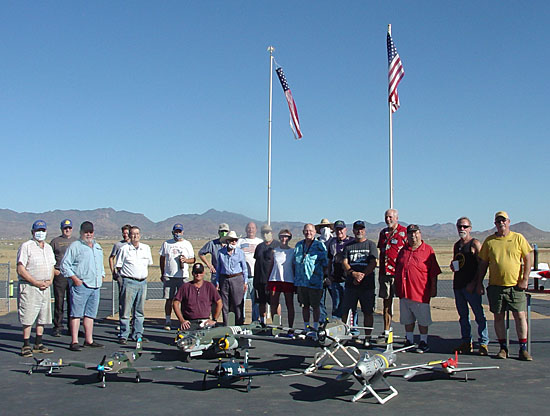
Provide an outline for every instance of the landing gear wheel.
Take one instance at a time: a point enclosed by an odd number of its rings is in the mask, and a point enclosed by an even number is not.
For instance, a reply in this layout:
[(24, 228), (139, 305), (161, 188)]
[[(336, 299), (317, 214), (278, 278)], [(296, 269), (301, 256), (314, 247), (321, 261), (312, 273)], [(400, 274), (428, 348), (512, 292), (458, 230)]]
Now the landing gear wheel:
[(139, 383), (141, 380), (141, 378), (139, 374), (137, 374), (135, 379), (136, 383)]

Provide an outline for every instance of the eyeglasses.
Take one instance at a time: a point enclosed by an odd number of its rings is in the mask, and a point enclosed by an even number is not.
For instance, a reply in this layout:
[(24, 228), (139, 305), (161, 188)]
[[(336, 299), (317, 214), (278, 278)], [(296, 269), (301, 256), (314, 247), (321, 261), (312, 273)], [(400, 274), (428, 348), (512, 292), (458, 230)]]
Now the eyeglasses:
[(466, 229), (471, 227), (470, 225), (460, 224), (459, 225), (458, 223), (457, 228), (462, 229)]
[(495, 218), (495, 223), (504, 223), (508, 220), (504, 218), (497, 218), (496, 220)]

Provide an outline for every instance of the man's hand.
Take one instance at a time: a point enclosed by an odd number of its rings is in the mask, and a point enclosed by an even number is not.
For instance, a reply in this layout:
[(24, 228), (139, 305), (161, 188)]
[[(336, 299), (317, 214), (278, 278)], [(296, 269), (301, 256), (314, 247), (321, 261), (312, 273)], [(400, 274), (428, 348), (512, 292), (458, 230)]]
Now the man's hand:
[(359, 285), (365, 276), (365, 274), (361, 272), (357, 272), (353, 271), (352, 270), (351, 275), (354, 279), (353, 284), (355, 285)]
[(191, 325), (189, 321), (185, 320), (184, 319), (181, 323), (180, 328), (183, 330), (187, 330), (189, 329)]
[(205, 326), (215, 326), (217, 322), (213, 320), (209, 319), (206, 322)]
[(39, 288), (39, 289), (43, 291), (47, 289), (51, 284), (51, 280), (37, 280), (34, 286)]
[(213, 265), (208, 265), (208, 267), (211, 273), (215, 274), (216, 272), (216, 270)]
[(83, 284), (82, 280), (77, 277), (78, 276), (74, 276), (73, 275), (72, 280), (75, 286), (81, 286)]
[(518, 280), (517, 287), (520, 290), (526, 290), (528, 287), (528, 279), (523, 279), (519, 281)]
[(168, 279), (164, 276), (163, 277), (162, 274), (160, 279), (162, 283), (163, 281), (163, 283), (167, 281)]
[(244, 283), (244, 290), (245, 294), (247, 291), (247, 287), (248, 287), (247, 283)]
[(477, 289), (476, 287), (477, 294), (482, 295), (486, 294), (485, 293), (485, 289), (482, 283), (480, 282), (477, 283)]
[(60, 270), (56, 269), (54, 269), (54, 276), (59, 276), (61, 274)]

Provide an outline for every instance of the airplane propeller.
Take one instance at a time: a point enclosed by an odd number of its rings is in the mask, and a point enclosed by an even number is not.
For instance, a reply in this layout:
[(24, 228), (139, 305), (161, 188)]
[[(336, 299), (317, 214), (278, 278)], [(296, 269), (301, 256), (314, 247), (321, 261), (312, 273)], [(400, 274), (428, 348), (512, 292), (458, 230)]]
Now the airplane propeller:
[(104, 355), (100, 363), (97, 367), (98, 373), (98, 380), (102, 382), (102, 386), (100, 387), (104, 388), (106, 387), (105, 378), (105, 369), (104, 365), (107, 357), (108, 356)]

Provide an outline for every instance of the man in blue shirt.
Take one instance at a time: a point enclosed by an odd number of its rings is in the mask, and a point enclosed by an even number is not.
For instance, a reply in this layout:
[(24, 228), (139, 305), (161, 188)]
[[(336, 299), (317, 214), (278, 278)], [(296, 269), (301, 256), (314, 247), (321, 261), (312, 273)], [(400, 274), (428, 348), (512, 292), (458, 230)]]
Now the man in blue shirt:
[(244, 294), (247, 288), (248, 270), (244, 253), (237, 245), (238, 238), (235, 231), (231, 231), (220, 239), (221, 243), (225, 243), (227, 245), (220, 249), (217, 256), (216, 281), (219, 289), (223, 304), (222, 314), (224, 324), (227, 324), (227, 316), (230, 311), (235, 312), (235, 321), (236, 325), (241, 325), (244, 321), (242, 306), (244, 299)]
[(302, 313), (305, 327), (308, 328), (310, 324), (310, 306), (313, 311), (313, 328), (318, 329), (320, 314), (320, 302), (323, 292), (324, 270), (328, 265), (327, 251), (325, 245), (321, 242), (315, 239), (316, 230), (314, 224), (305, 224), (303, 231), (305, 239), (297, 243), (295, 248), (294, 255), (295, 272), (294, 283), (297, 288), (298, 300), (302, 307)]
[(80, 239), (72, 243), (67, 250), (61, 263), (61, 273), (68, 278), (70, 287), (71, 317), (70, 325), (71, 331), (71, 341), (70, 350), (75, 351), (81, 350), (78, 340), (79, 327), (82, 318), (85, 334), (84, 347), (100, 348), (104, 346), (93, 340), (93, 325), (98, 311), (100, 296), (100, 289), (105, 274), (103, 262), (103, 251), (100, 245), (94, 240), (94, 228), (92, 222), (86, 221), (81, 224), (80, 231)]

